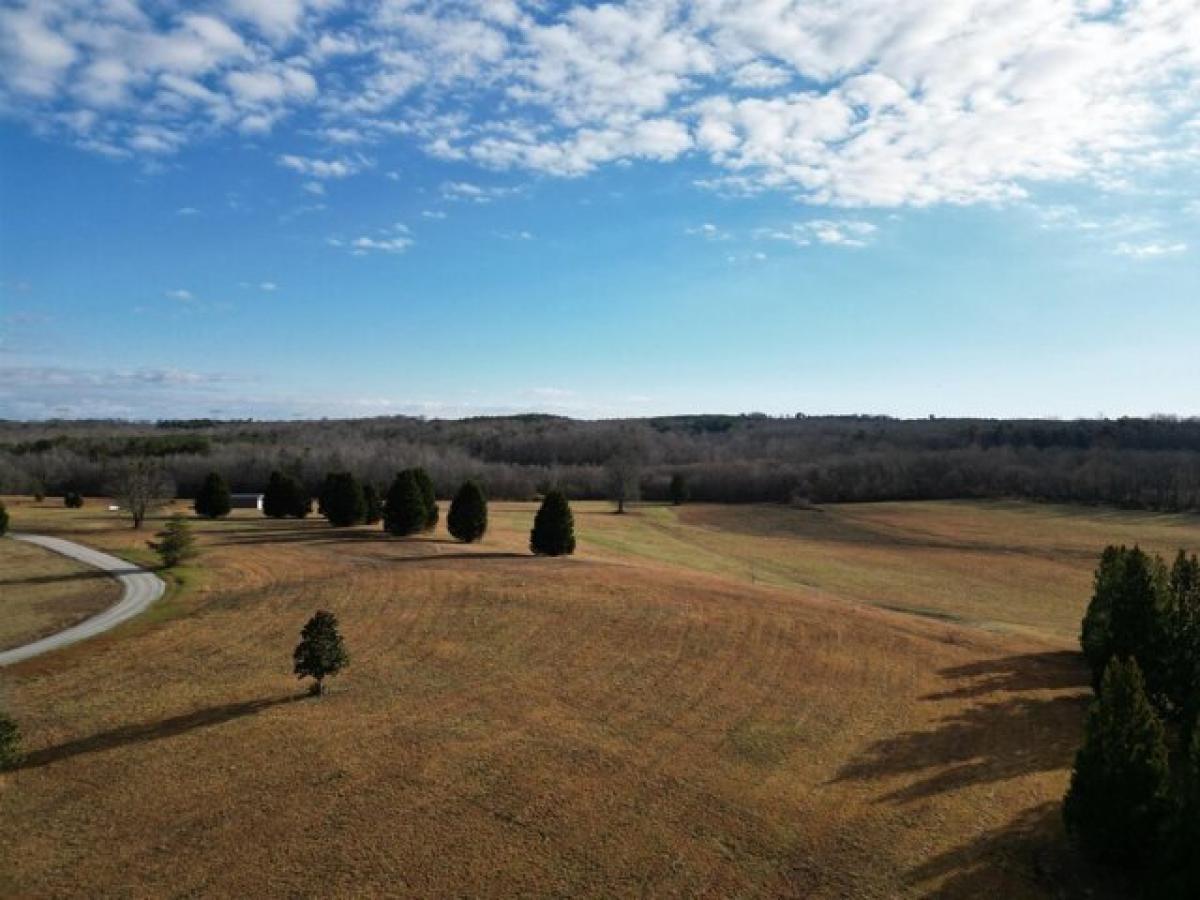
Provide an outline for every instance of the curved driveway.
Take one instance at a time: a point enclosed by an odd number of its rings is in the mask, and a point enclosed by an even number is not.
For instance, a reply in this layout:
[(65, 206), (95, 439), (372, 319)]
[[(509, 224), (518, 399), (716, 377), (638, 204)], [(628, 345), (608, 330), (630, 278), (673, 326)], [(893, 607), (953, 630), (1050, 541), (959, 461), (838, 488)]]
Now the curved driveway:
[(45, 536), (13, 533), (12, 537), (47, 549), (109, 573), (119, 581), (123, 588), (123, 596), (116, 604), (95, 616), (57, 633), (33, 642), (0, 653), (0, 667), (7, 666), (86, 639), (108, 630), (142, 613), (163, 594), (166, 584), (157, 576), (129, 562), (67, 540)]

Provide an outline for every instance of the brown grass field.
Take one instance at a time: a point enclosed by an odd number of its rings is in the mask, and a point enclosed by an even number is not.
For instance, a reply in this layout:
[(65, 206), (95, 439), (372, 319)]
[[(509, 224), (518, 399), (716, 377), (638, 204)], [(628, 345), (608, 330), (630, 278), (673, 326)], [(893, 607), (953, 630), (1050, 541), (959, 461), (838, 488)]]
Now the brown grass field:
[[(1138, 542), (1151, 549), (1200, 548), (1200, 519), (1012, 504), (878, 504), (809, 510), (755, 507), (645, 506), (618, 517), (603, 504), (575, 504), (581, 553), (561, 560), (531, 558), (525, 550), (533, 505), (496, 503), (485, 543), (463, 547), (443, 534), (399, 541), (372, 529), (332, 530), (321, 520), (273, 522), (243, 511), (220, 523), (197, 523), (204, 552), (157, 610), (109, 635), (3, 672), (3, 702), (24, 729), (27, 760), (0, 780), (0, 895), (7, 897), (388, 896), (1031, 897), (1120, 895), (1112, 879), (1081, 865), (1065, 842), (1058, 813), (1089, 693), (1074, 642), (1098, 551), (1109, 541)], [(290, 672), (290, 654), (304, 620), (320, 606), (338, 613), (353, 661), (324, 699), (307, 699)], [(147, 562), (146, 538), (94, 505), (75, 511), (12, 500), (13, 527), (69, 537)]]

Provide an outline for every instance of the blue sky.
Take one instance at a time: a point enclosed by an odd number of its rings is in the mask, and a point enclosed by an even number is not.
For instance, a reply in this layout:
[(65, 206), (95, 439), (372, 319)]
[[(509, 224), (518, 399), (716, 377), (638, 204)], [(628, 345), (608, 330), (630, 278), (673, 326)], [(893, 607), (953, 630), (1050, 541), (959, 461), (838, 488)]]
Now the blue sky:
[(0, 9), (0, 417), (454, 415), (537, 409), (587, 417), (697, 411), (994, 415), (1200, 414), (1200, 45), (1195, 2), (963, 2), (857, 0), (857, 4), (752, 0), (641, 0), (612, 4), (246, 0), (207, 3), (46, 0)]

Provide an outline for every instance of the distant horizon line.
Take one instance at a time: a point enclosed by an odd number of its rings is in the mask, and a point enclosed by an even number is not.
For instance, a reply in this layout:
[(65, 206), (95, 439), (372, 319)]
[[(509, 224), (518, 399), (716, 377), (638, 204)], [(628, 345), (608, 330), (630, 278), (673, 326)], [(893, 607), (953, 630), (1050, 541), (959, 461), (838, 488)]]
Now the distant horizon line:
[(1200, 422), (1200, 415), (1163, 413), (1079, 416), (1049, 415), (1022, 416), (929, 414), (921, 416), (900, 415), (887, 413), (767, 413), (756, 411), (730, 413), (722, 412), (693, 412), (621, 416), (577, 416), (560, 413), (531, 410), (522, 412), (435, 416), (403, 413), (369, 416), (224, 417), (209, 416), (166, 418), (86, 417), (56, 417), (25, 419), (0, 417), (0, 425), (48, 425), (63, 424), (132, 425), (186, 428), (214, 427), (232, 424), (269, 424), (359, 422), (398, 420), (426, 422), (455, 422), (524, 419), (556, 419), (577, 422), (647, 422), (674, 419), (728, 419), (790, 421), (821, 420), (844, 420), (914, 422), (940, 421), (959, 422), (1000, 422), (1089, 423), (1135, 421), (1187, 424)]

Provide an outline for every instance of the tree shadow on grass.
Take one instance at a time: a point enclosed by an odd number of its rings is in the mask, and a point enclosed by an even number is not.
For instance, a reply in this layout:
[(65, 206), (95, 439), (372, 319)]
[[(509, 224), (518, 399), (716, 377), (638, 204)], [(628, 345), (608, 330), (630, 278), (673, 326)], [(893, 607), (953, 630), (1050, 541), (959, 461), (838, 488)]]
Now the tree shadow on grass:
[(48, 575), (31, 576), (19, 578), (0, 579), (0, 587), (9, 586), (26, 586), (67, 582), (81, 580), (93, 580), (139, 573), (140, 569), (133, 567), (126, 569), (110, 570), (90, 569), (86, 571)]
[[(876, 798), (877, 803), (908, 804), (975, 786), (995, 784), (1034, 774), (1070, 770), (1078, 746), (1089, 696), (1087, 671), (1078, 653), (1050, 651), (993, 658), (943, 669), (937, 674), (954, 683), (949, 689), (920, 698), (924, 702), (951, 703), (952, 709), (929, 728), (906, 732), (877, 741), (839, 771), (834, 781), (888, 780), (889, 790)], [(911, 869), (904, 874), (915, 894), (947, 898), (972, 898), (985, 896), (1122, 897), (1120, 888), (1108, 892), (1114, 881), (1100, 877), (1068, 844), (1060, 820), (1061, 805), (1056, 799), (1026, 809), (1005, 826), (988, 831)]]
[(452, 552), (388, 558), (387, 563), (404, 564), (425, 562), (475, 560), (479, 561), (524, 559), (531, 560), (536, 558), (533, 554), (507, 551), (489, 551), (487, 552)]
[(943, 669), (938, 674), (949, 679), (978, 679), (973, 683), (925, 696), (922, 700), (941, 700), (978, 697), (1001, 691), (1008, 692), (1080, 688), (1087, 688), (1090, 684), (1089, 675), (1082, 654), (1076, 651), (1052, 651), (1017, 655), (981, 661)]
[(392, 543), (403, 542), (412, 545), (428, 544), (433, 545), (461, 545), (457, 540), (420, 534), (404, 536), (394, 536), (380, 529), (374, 530), (347, 529), (326, 527), (275, 529), (263, 528), (213, 532), (221, 537), (213, 543), (230, 546), (283, 543)]
[(1069, 768), (1079, 743), (1079, 730), (1088, 698), (1081, 696), (1062, 696), (1046, 699), (1021, 698), (980, 704), (944, 718), (932, 729), (908, 732), (876, 742), (858, 759), (843, 767), (834, 781), (865, 781), (904, 775), (915, 776), (907, 785), (879, 797), (879, 802), (905, 803), (974, 785), (1010, 780), (1024, 775)]
[(176, 736), (198, 729), (219, 725), (236, 719), (262, 712), (273, 707), (300, 701), (308, 697), (308, 693), (299, 693), (211, 707), (157, 721), (127, 725), (94, 735), (35, 751), (25, 756), (16, 768), (21, 769), (38, 768), (73, 757)]
[[(838, 772), (835, 781), (867, 781), (910, 775), (904, 786), (878, 797), (878, 802), (905, 803), (973, 785), (1004, 781), (1029, 774), (1068, 769), (1072, 764), (1088, 699), (1087, 674), (1075, 655), (1052, 652), (999, 658), (941, 670), (939, 674), (948, 679), (979, 679), (969, 684), (921, 698), (928, 702), (970, 699), (979, 701), (946, 715), (931, 728), (905, 732), (875, 742)], [(1020, 696), (1021, 691), (1061, 691), (1051, 696)], [(1000, 695), (993, 699), (981, 699), (989, 695)]]
[[(1005, 826), (985, 832), (969, 842), (932, 858), (905, 874), (911, 888), (923, 895), (943, 899), (1040, 895), (1058, 898), (1116, 898), (1136, 895), (1125, 876), (1090, 864), (1068, 841), (1061, 822), (1061, 803), (1047, 802), (1025, 810)], [(940, 881), (936, 889), (929, 886), (931, 881)]]

